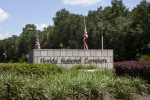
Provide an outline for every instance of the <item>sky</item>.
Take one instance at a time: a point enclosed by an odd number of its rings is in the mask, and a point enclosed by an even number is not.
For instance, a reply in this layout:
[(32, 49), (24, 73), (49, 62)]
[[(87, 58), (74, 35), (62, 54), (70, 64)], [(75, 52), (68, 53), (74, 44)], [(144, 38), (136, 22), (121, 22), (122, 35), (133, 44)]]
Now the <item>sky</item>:
[[(33, 24), (37, 26), (37, 29), (42, 31), (44, 27), (46, 27), (49, 25), (53, 25), (53, 17), (55, 17), (56, 12), (64, 8), (70, 12), (71, 13), (77, 14), (81, 14), (87, 17), (88, 11), (93, 10), (97, 10), (98, 7), (102, 6), (103, 8), (109, 6), (111, 6), (111, 0), (0, 0), (0, 40), (10, 37), (13, 35), (15, 35), (19, 36), (22, 32), (22, 28), (27, 24)], [(128, 8), (131, 10), (132, 9), (138, 5), (143, 0), (123, 0), (123, 4)], [(150, 0), (146, 0), (149, 2)]]

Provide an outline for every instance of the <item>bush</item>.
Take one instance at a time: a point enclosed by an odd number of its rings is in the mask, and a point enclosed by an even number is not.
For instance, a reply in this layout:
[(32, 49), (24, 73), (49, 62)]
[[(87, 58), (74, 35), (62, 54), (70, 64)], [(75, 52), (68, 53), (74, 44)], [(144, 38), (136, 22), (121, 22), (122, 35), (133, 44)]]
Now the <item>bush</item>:
[(140, 61), (150, 61), (150, 55), (142, 55), (139, 60)]
[(62, 68), (59, 67), (53, 64), (29, 64), (15, 63), (0, 63), (0, 72), (4, 72), (2, 71), (6, 72), (6, 71), (11, 73), (15, 73), (19, 75), (22, 74), (34, 74), (41, 75), (54, 74), (62, 72)]
[(128, 75), (136, 77), (141, 77), (148, 80), (149, 83), (150, 81), (150, 76), (149, 78), (150, 74), (150, 61), (125, 61), (123, 62), (115, 62), (114, 65), (115, 70), (117, 75)]

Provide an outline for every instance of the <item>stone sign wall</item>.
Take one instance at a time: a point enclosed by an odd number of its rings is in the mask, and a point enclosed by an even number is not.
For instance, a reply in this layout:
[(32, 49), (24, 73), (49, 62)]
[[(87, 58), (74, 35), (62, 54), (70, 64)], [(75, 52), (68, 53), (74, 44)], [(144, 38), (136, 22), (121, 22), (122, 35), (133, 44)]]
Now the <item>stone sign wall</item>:
[(50, 63), (55, 64), (59, 66), (66, 67), (71, 67), (77, 65), (77, 64), (82, 65), (88, 66), (89, 65), (94, 65), (100, 67), (114, 68), (113, 67), (113, 50), (105, 50), (93, 49), (89, 50), (73, 49), (42, 49), (38, 50), (36, 49), (32, 49), (34, 50), (30, 50), (29, 55), (29, 62), (32, 63), (36, 64), (39, 63)]

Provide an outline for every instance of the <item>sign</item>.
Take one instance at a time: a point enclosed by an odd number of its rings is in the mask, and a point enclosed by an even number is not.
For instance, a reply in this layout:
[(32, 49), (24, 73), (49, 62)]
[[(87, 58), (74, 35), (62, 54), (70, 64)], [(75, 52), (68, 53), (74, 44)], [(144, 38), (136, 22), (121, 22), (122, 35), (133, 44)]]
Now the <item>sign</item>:
[[(67, 58), (69, 59), (61, 58), (61, 64), (81, 64), (81, 56), (79, 59), (75, 59)], [(107, 63), (107, 59), (88, 59), (88, 58), (87, 56), (84, 60), (84, 63), (86, 64), (90, 64), (97, 63), (95, 64), (101, 63), (99, 64), (106, 63)], [(53, 59), (49, 58), (50, 59), (41, 58), (40, 61), (40, 63), (48, 63), (57, 64), (58, 63), (58, 59), (54, 59), (53, 57)]]
[(77, 65), (83, 65), (85, 66), (92, 65), (100, 67), (104, 67), (113, 68), (113, 50), (99, 50), (95, 49), (89, 50), (73, 49), (42, 49), (38, 50), (36, 49), (32, 49), (34, 50), (30, 50), (29, 57), (29, 62), (32, 63), (36, 64), (39, 63), (50, 63), (55, 64), (59, 66), (66, 67), (71, 67)]

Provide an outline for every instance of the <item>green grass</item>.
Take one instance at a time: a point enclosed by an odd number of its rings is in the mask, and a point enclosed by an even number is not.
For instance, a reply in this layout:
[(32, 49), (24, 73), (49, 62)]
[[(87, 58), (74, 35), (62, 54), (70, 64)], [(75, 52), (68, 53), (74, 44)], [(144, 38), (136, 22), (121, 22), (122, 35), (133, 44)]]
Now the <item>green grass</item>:
[(7, 91), (6, 85), (8, 81), (9, 82), (11, 83), (11, 98), (14, 100), (34, 100), (42, 100), (44, 99), (49, 100), (53, 99), (58, 100), (71, 100), (83, 99), (94, 100), (100, 98), (98, 99), (116, 98), (129, 99), (133, 97), (134, 95), (143, 94), (147, 94), (149, 91), (149, 84), (148, 84), (144, 81), (138, 78), (124, 77), (118, 77), (115, 75), (115, 71), (113, 69), (109, 69), (101, 68), (94, 72), (88, 72), (80, 70), (82, 69), (86, 69), (81, 66), (77, 67), (76, 67), (69, 69), (62, 69), (60, 74), (60, 72), (53, 74), (42, 75), (40, 74), (32, 74), (28, 75), (24, 74), (16, 75), (16, 73), (5, 72), (1, 72), (0, 75), (0, 89), (3, 90), (0, 94), (0, 99), (6, 99), (7, 97), (6, 93)]

